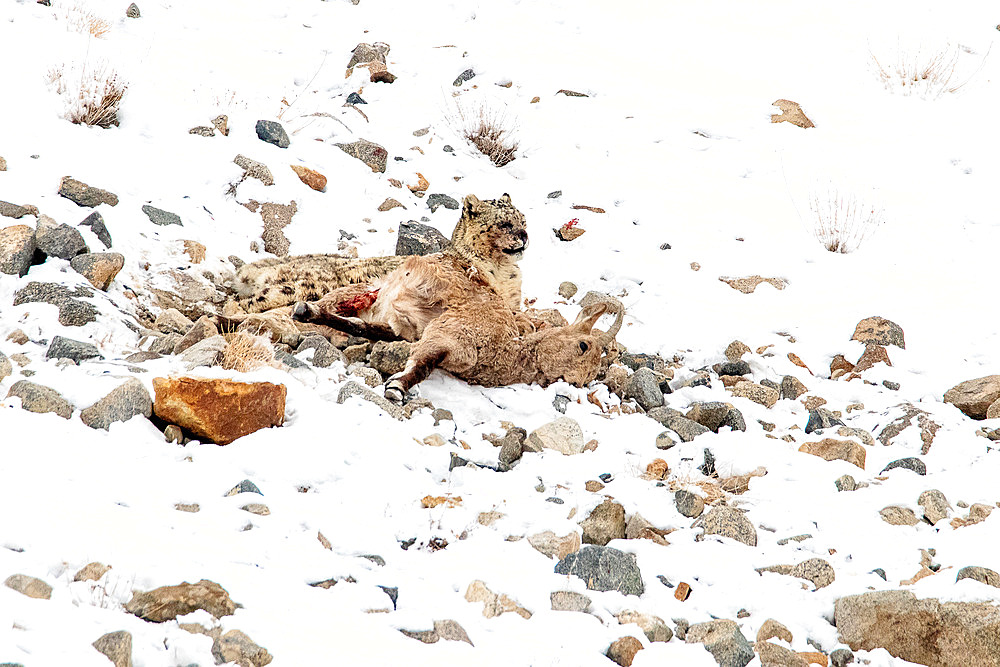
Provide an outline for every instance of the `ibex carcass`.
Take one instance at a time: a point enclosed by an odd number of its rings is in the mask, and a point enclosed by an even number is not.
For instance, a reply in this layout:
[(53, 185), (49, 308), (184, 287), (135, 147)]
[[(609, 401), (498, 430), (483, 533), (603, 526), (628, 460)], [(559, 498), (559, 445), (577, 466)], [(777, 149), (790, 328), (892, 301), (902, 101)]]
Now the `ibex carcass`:
[[(335, 290), (317, 302), (297, 304), (292, 316), (298, 320), (331, 326), (351, 334), (377, 340), (415, 340), (406, 369), (387, 380), (385, 396), (400, 403), (411, 388), (426, 378), (434, 368), (440, 368), (470, 382), (489, 387), (531, 382), (545, 386), (559, 380), (582, 386), (596, 378), (603, 353), (613, 342), (625, 315), (619, 303), (610, 299), (586, 306), (572, 325), (548, 328), (521, 336), (515, 315), (488, 283), (460, 260), (445, 254), (411, 257), (377, 285), (355, 285)], [(610, 311), (618, 316), (607, 333), (592, 330), (599, 318)]]

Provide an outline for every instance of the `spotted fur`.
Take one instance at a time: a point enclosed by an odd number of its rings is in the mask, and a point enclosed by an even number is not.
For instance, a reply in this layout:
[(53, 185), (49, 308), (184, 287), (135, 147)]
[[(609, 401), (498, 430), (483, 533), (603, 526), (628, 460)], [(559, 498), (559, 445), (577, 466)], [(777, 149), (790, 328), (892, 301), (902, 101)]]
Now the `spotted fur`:
[[(347, 285), (376, 282), (398, 268), (406, 257), (390, 256), (358, 259), (322, 254), (310, 254), (281, 258), (271, 258), (244, 265), (238, 272), (233, 286), (234, 300), (239, 310), (248, 313), (257, 313), (299, 302), (316, 301), (336, 289)], [(512, 310), (520, 311), (521, 291), (521, 273), (517, 263), (527, 246), (528, 239), (524, 215), (513, 205), (508, 194), (504, 194), (500, 199), (480, 201), (475, 195), (468, 195), (463, 202), (462, 213), (451, 238), (451, 245), (443, 252), (461, 258), (475, 278), (489, 285), (499, 294)]]

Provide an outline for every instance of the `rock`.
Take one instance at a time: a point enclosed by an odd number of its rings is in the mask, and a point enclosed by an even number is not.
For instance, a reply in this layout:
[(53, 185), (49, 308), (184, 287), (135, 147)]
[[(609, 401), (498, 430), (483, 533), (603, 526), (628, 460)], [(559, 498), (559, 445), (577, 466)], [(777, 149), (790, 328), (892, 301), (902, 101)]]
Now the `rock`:
[(264, 496), (255, 483), (248, 479), (245, 479), (224, 494), (224, 497), (231, 497), (243, 493), (252, 493)]
[(757, 533), (752, 523), (748, 520), (743, 512), (735, 508), (723, 505), (716, 505), (700, 520), (704, 530), (703, 536), (716, 535), (733, 539), (752, 547), (757, 546)]
[(787, 284), (787, 281), (781, 278), (765, 278), (758, 275), (756, 275), (739, 278), (720, 277), (719, 280), (726, 283), (731, 287), (745, 294), (753, 293), (758, 286), (762, 283), (768, 283), (778, 290), (783, 290)]
[(350, 105), (367, 104), (367, 103), (359, 94), (355, 92), (351, 92), (347, 97), (344, 104)]
[(663, 393), (660, 389), (658, 379), (653, 371), (641, 366), (626, 383), (624, 390), (625, 397), (634, 399), (643, 409), (647, 411), (664, 405)]
[(73, 582), (88, 581), (99, 581), (107, 572), (111, 570), (111, 566), (98, 562), (91, 562), (76, 572)]
[(112, 207), (118, 205), (118, 197), (112, 193), (101, 189), (92, 187), (67, 175), (61, 179), (58, 194), (70, 200), (79, 206), (92, 208), (102, 204), (107, 204)]
[(720, 428), (725, 427), (729, 427), (733, 432), (737, 431), (746, 432), (746, 424), (741, 411), (734, 407), (728, 410), (719, 426)]
[(848, 649), (841, 648), (833, 651), (830, 655), (830, 665), (833, 667), (843, 667), (854, 662), (854, 654)]
[(751, 349), (744, 343), (738, 340), (734, 340), (727, 347), (725, 351), (725, 355), (728, 361), (733, 362), (740, 361), (744, 355), (750, 353)]
[[(209, 367), (218, 364), (228, 344), (224, 336), (218, 335), (202, 340), (192, 345), (182, 352), (180, 356), (189, 371), (201, 366)], [(167, 352), (171, 353), (181, 338), (173, 335), (167, 337), (167, 344), (172, 345)]]
[(480, 580), (476, 580), (470, 583), (464, 598), (469, 602), (484, 602), (483, 615), (487, 618), (493, 618), (507, 612), (514, 612), (526, 619), (531, 619), (532, 613), (519, 605), (515, 601), (503, 594), (497, 594), (493, 592)]
[(51, 599), (52, 587), (43, 580), (23, 574), (12, 574), (5, 580), (4, 585), (9, 588), (28, 597), (38, 599)]
[(900, 468), (912, 471), (922, 476), (926, 475), (926, 466), (923, 461), (915, 457), (908, 457), (901, 459), (895, 460), (886, 465), (881, 472), (884, 473), (891, 469)]
[(386, 58), (390, 48), (388, 44), (377, 41), (374, 45), (365, 43), (359, 43), (352, 51), (352, 57), (347, 65), (348, 77), (351, 69), (357, 65), (363, 65), (374, 62), (384, 64), (386, 63)]
[(244, 179), (248, 178), (253, 178), (259, 180), (266, 186), (270, 186), (274, 184), (274, 179), (270, 170), (265, 164), (247, 157), (239, 153), (234, 159), (233, 162), (244, 169)]
[(70, 262), (72, 268), (83, 276), (96, 288), (102, 291), (107, 291), (114, 279), (124, 266), (124, 256), (118, 253), (83, 253), (72, 258)]
[(141, 14), (139, 9), (137, 5), (133, 1), (128, 7), (126, 11), (126, 17), (135, 19), (136, 18), (140, 18)]
[(670, 408), (662, 407), (647, 411), (647, 416), (652, 418), (678, 435), (683, 442), (690, 442), (696, 437), (705, 433), (712, 432), (708, 428), (683, 416), (680, 412)]
[(1000, 574), (993, 570), (984, 567), (976, 566), (968, 566), (962, 568), (957, 575), (956, 582), (965, 579), (971, 579), (990, 586), (1000, 588)]
[(690, 518), (698, 518), (704, 511), (705, 504), (702, 497), (694, 493), (682, 489), (675, 492), (674, 497), (675, 505), (678, 512), (684, 516)]
[(373, 344), (369, 359), (370, 366), (386, 377), (401, 372), (405, 369), (409, 357), (411, 344), (406, 341), (395, 341), (391, 342), (379, 341)]
[(425, 255), (440, 252), (450, 245), (450, 240), (434, 227), (413, 221), (400, 223), (395, 251), (395, 255)]
[(284, 385), (266, 382), (246, 383), (222, 379), (201, 379), (190, 377), (153, 378), (154, 398), (153, 412), (162, 420), (181, 426), (187, 431), (222, 445), (229, 444), (238, 438), (263, 428), (282, 425), (284, 418), (286, 389)]
[(374, 392), (369, 388), (354, 381), (349, 381), (342, 386), (337, 397), (337, 403), (341, 404), (345, 402), (353, 396), (359, 396), (363, 399), (373, 403), (388, 414), (398, 420), (404, 419), (405, 414), (402, 408)]
[(214, 641), (212, 652), (218, 664), (227, 663), (234, 663), (240, 667), (262, 667), (271, 663), (273, 658), (266, 649), (256, 644), (244, 633), (238, 630), (230, 630)]
[(337, 361), (344, 363), (346, 360), (342, 352), (333, 345), (322, 335), (315, 334), (305, 336), (296, 351), (297, 354), (309, 349), (314, 349), (312, 360), (313, 366), (320, 368), (327, 368)]
[(908, 508), (900, 506), (888, 506), (880, 510), (880, 515), (885, 522), (891, 525), (899, 525), (912, 526), (921, 523), (912, 510)]
[(806, 129), (815, 127), (813, 123), (804, 113), (798, 103), (784, 99), (779, 99), (771, 104), (779, 109), (781, 113), (771, 115), (771, 123), (788, 122), (799, 127)]
[(0, 381), (11, 375), (13, 368), (11, 361), (8, 358), (1, 350), (0, 353)]
[(202, 315), (190, 328), (175, 345), (172, 351), (173, 354), (179, 355), (193, 346), (205, 340), (220, 335), (213, 319), (207, 315)]
[(631, 667), (636, 654), (643, 649), (641, 641), (634, 637), (630, 636), (626, 636), (618, 639), (611, 643), (606, 653), (607, 657), (614, 662), (623, 667)]
[(452, 85), (458, 87), (475, 77), (476, 75), (473, 69), (465, 69), (454, 81)]
[(552, 611), (566, 611), (586, 613), (591, 605), (591, 600), (588, 596), (578, 593), (570, 591), (555, 591), (550, 594), (550, 602)]
[(298, 165), (291, 165), (291, 168), (296, 174), (302, 183), (314, 190), (320, 192), (325, 192), (327, 184), (327, 177), (320, 173), (312, 169)]
[(795, 565), (777, 565), (755, 569), (759, 573), (770, 572), (797, 577), (812, 582), (816, 591), (833, 583), (836, 578), (834, 568), (825, 560), (821, 558), (812, 558)]
[(713, 656), (720, 667), (745, 667), (754, 657), (753, 649), (740, 630), (738, 624), (731, 620), (715, 620), (691, 625), (686, 632), (684, 642), (689, 643), (701, 643)]
[(94, 211), (78, 224), (78, 226), (86, 226), (91, 228), (91, 230), (98, 238), (106, 248), (111, 248), (112, 244), (112, 239), (110, 234), (106, 227), (102, 216), (98, 211)]
[(79, 300), (75, 297), (92, 297), (93, 293), (89, 288), (79, 287), (72, 289), (56, 283), (29, 282), (25, 287), (15, 292), (13, 305), (17, 306), (26, 303), (42, 302), (54, 305), (59, 309), (58, 321), (65, 326), (79, 326), (96, 321), (98, 311), (93, 305)]
[(548, 530), (527, 537), (529, 544), (536, 550), (550, 558), (561, 560), (571, 554), (579, 551), (581, 547), (581, 535), (574, 531), (564, 536), (558, 536), (552, 531)]
[(554, 421), (544, 424), (530, 434), (524, 446), (525, 451), (540, 452), (544, 449), (550, 449), (561, 452), (565, 455), (570, 455), (583, 453), (585, 444), (582, 429), (576, 421), (567, 417), (560, 417)]
[(23, 276), (29, 271), (36, 247), (34, 230), (28, 225), (15, 225), (10, 227), (0, 228), (0, 273)]
[(873, 344), (883, 346), (894, 345), (905, 350), (904, 334), (903, 329), (897, 324), (887, 319), (877, 316), (873, 316), (860, 321), (857, 325), (855, 331), (850, 340), (860, 341), (866, 345)]
[(142, 210), (153, 224), (160, 226), (175, 225), (183, 226), (181, 218), (174, 213), (157, 208), (147, 204), (142, 206)]
[(69, 359), (78, 364), (82, 361), (95, 358), (103, 358), (97, 347), (90, 343), (78, 341), (56, 335), (53, 338), (46, 353), (46, 359)]
[(0, 216), (13, 218), (14, 219), (19, 219), (27, 215), (33, 214), (32, 208), (16, 205), (12, 203), (0, 200)]
[(874, 344), (867, 344), (865, 351), (854, 367), (853, 372), (858, 373), (871, 369), (876, 363), (883, 363), (892, 367), (886, 348), (880, 345)]
[(924, 519), (933, 525), (939, 521), (946, 518), (950, 515), (951, 506), (942, 492), (936, 489), (930, 489), (921, 493), (918, 499), (918, 504), (924, 508)]
[(839, 440), (827, 438), (817, 442), (806, 443), (799, 447), (798, 451), (820, 457), (827, 461), (838, 460), (846, 461), (864, 469), (866, 458), (866, 450), (862, 445), (848, 440)]
[(626, 531), (625, 514), (624, 507), (620, 504), (611, 500), (605, 500), (593, 510), (590, 515), (579, 524), (583, 530), (582, 541), (586, 544), (594, 544), (605, 547), (612, 539), (625, 539)]
[(920, 430), (920, 437), (923, 444), (920, 454), (927, 454), (937, 432), (942, 426), (930, 419), (930, 415), (910, 404), (901, 405), (905, 413), (891, 422), (878, 434), (878, 439), (882, 444), (887, 446), (892, 443), (892, 440), (908, 427), (912, 426), (913, 419), (917, 418), (917, 425)]
[(132, 634), (123, 630), (105, 634), (95, 641), (92, 644), (96, 650), (103, 654), (112, 662), (115, 667), (132, 667)]
[(987, 418), (987, 412), (990, 406), (1000, 399), (1000, 375), (992, 375), (962, 382), (948, 390), (944, 395), (944, 402), (952, 404), (969, 417), (979, 420)]
[(764, 642), (772, 638), (778, 638), (790, 644), (793, 640), (793, 634), (782, 624), (773, 619), (767, 619), (760, 627), (756, 636), (756, 642)]
[(58, 223), (48, 216), (40, 215), (35, 232), (35, 241), (36, 247), (48, 256), (69, 260), (80, 254), (89, 251), (81, 234), (77, 229), (69, 225)]
[(445, 209), (452, 210), (458, 210), (461, 205), (457, 200), (447, 195), (439, 193), (432, 193), (427, 198), (427, 205), (433, 213), (439, 208), (443, 206)]
[(385, 148), (373, 142), (364, 139), (360, 139), (352, 143), (334, 144), (339, 148), (349, 155), (363, 162), (375, 173), (385, 173), (388, 156), (388, 153)]
[(779, 400), (780, 394), (778, 390), (748, 381), (743, 381), (738, 383), (730, 390), (734, 396), (746, 398), (754, 402), (762, 405), (768, 408), (772, 407)]
[(711, 402), (696, 402), (691, 405), (689, 410), (685, 417), (698, 423), (712, 431), (717, 432), (728, 412), (732, 409), (731, 405), (724, 402), (715, 401)]
[(287, 148), (290, 144), (289, 138), (283, 127), (279, 122), (266, 120), (258, 120), (254, 128), (259, 139), (282, 148)]
[(7, 394), (7, 398), (14, 397), (20, 398), (22, 403), (22, 409), (36, 413), (53, 413), (70, 420), (74, 407), (56, 391), (48, 387), (25, 380), (20, 380), (12, 385)]
[(844, 423), (830, 411), (824, 408), (818, 407), (809, 411), (809, 418), (805, 430), (806, 435), (817, 431), (835, 426), (844, 426)]
[(835, 480), (835, 485), (838, 491), (853, 491), (858, 488), (856, 480), (850, 475), (845, 474)]
[(713, 368), (719, 376), (743, 376), (751, 373), (751, 369), (748, 362), (740, 360), (728, 361), (720, 364), (716, 364)]
[(917, 599), (911, 591), (889, 590), (849, 596), (838, 599), (835, 604), (835, 621), (841, 640), (855, 650), (885, 649), (894, 657), (924, 665), (975, 665), (985, 667), (1000, 665), (1000, 608), (990, 603), (978, 602), (941, 602), (936, 599)]
[(147, 621), (159, 623), (174, 620), (179, 616), (185, 615), (200, 609), (206, 611), (217, 619), (234, 613), (237, 606), (230, 598), (229, 593), (218, 584), (209, 580), (202, 579), (195, 584), (184, 582), (178, 585), (161, 587), (147, 592), (136, 592), (125, 606), (126, 611)]
[[(810, 662), (801, 655), (787, 648), (770, 642), (765, 641), (763, 642), (757, 642), (753, 647), (760, 660), (762, 667), (810, 667)], [(819, 657), (822, 659), (820, 664), (826, 664), (826, 656), (820, 652)]]
[(393, 209), (398, 207), (400, 208), (407, 209), (404, 205), (397, 200), (393, 198), (386, 198), (383, 203), (378, 206), (377, 210), (380, 212), (385, 212)]
[(785, 399), (794, 400), (808, 391), (804, 384), (792, 375), (787, 375), (782, 378), (780, 388), (780, 398)]
[(602, 591), (616, 590), (626, 595), (642, 595), (644, 587), (635, 556), (610, 547), (591, 545), (586, 545), (578, 552), (568, 555), (557, 563), (554, 570), (557, 574), (577, 576), (585, 582), (588, 589)]
[(426, 631), (411, 631), (400, 628), (400, 632), (407, 636), (428, 644), (435, 643), (440, 640), (457, 641), (462, 641), (467, 643), (473, 645), (466, 632), (459, 623), (453, 620), (433, 621), (433, 629)]
[(625, 610), (616, 615), (620, 624), (625, 624), (634, 623), (638, 625), (650, 642), (669, 642), (673, 636), (673, 632), (665, 622), (659, 617), (641, 613), (633, 610)]
[(149, 418), (152, 414), (152, 400), (143, 383), (134, 378), (130, 378), (95, 403), (81, 411), (80, 417), (83, 422), (92, 428), (108, 430), (111, 424), (115, 422), (125, 422), (135, 416), (140, 415)]

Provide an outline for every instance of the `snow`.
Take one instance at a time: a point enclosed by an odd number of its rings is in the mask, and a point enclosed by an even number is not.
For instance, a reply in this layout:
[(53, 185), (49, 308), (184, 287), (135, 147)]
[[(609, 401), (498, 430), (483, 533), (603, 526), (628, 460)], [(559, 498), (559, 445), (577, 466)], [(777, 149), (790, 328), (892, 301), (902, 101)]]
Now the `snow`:
[[(866, 469), (800, 454), (808, 411), (797, 401), (781, 401), (771, 409), (731, 395), (720, 386), (679, 389), (667, 405), (684, 411), (692, 401), (727, 400), (743, 412), (749, 431), (711, 433), (663, 452), (653, 445), (661, 425), (639, 414), (604, 415), (586, 396), (619, 405), (602, 387), (475, 387), (436, 371), (419, 392), (455, 417), (436, 426), (427, 411), (400, 423), (359, 398), (337, 405), (344, 367), (239, 373), (200, 367), (198, 375), (279, 382), (289, 389), (285, 427), (256, 432), (228, 446), (170, 443), (141, 417), (95, 432), (78, 420), (24, 412), (14, 397), (0, 402), (0, 577), (23, 572), (53, 585), (52, 600), (33, 600), (0, 586), (0, 660), (35, 665), (105, 665), (90, 643), (108, 631), (131, 631), (135, 666), (213, 665), (208, 638), (135, 618), (121, 609), (133, 591), (207, 578), (222, 585), (243, 608), (218, 623), (200, 611), (189, 620), (243, 631), (275, 657), (274, 664), (605, 665), (608, 644), (631, 633), (644, 643), (633, 664), (714, 665), (700, 645), (649, 643), (636, 626), (619, 626), (613, 615), (629, 607), (670, 620), (735, 619), (749, 640), (768, 617), (789, 627), (797, 651), (842, 647), (831, 622), (836, 598), (875, 589), (907, 588), (920, 597), (999, 602), (1000, 590), (953, 577), (966, 564), (998, 569), (998, 518), (964, 528), (886, 525), (877, 512), (887, 504), (911, 507), (924, 489), (939, 488), (951, 502), (995, 504), (1000, 457), (942, 394), (962, 380), (1000, 372), (1000, 328), (990, 306), (1000, 228), (996, 200), (1000, 60), (994, 7), (986, 2), (745, 3), (722, 0), (682, 3), (499, 0), (398, 2), (142, 1), (140, 19), (126, 19), (122, 2), (17, 0), (0, 11), (2, 198), (74, 226), (89, 213), (56, 193), (66, 174), (119, 195), (119, 205), (98, 207), (126, 264), (106, 295), (98, 294), (99, 320), (82, 327), (62, 327), (49, 304), (12, 305), (14, 292), (33, 280), (86, 285), (65, 261), (51, 258), (22, 277), (0, 275), (0, 352), (29, 356), (32, 381), (57, 389), (80, 410), (132, 375), (152, 393), (152, 378), (186, 372), (177, 356), (149, 362), (135, 375), (121, 359), (139, 345), (117, 309), (135, 312), (130, 290), (147, 290), (168, 270), (231, 272), (230, 254), (252, 262), (261, 218), (238, 204), (252, 200), (298, 204), (287, 234), (293, 253), (335, 252), (344, 229), (362, 256), (390, 254), (401, 222), (422, 217), (449, 235), (458, 216), (388, 184), (427, 178), (433, 192), (493, 199), (506, 191), (527, 218), (531, 243), (522, 263), (525, 296), (572, 319), (579, 308), (556, 293), (561, 281), (619, 296), (628, 311), (619, 339), (629, 350), (683, 359), (679, 378), (724, 359), (726, 344), (742, 339), (756, 381), (793, 374), (853, 426), (877, 434), (910, 401), (943, 426), (926, 456), (915, 428), (867, 449)], [(546, 531), (567, 535), (606, 494), (670, 533), (667, 548), (641, 539), (611, 544), (637, 555), (647, 591), (640, 598), (590, 591), (519, 537)], [(768, 470), (733, 500), (758, 528), (758, 547), (708, 537), (674, 510), (672, 494), (641, 476), (658, 456), (696, 493), (703, 448), (712, 449), (721, 476)], [(481, 435), (502, 432), (501, 420), (531, 430), (560, 416), (551, 405), (557, 393), (572, 398), (566, 412), (599, 447), (582, 455), (529, 454), (510, 472), (448, 467), (451, 452), (478, 463), (496, 463), (497, 451)], [(73, 76), (107, 62), (129, 83), (118, 128), (75, 126), (62, 118), (67, 101), (46, 85), (48, 71), (61, 65)], [(885, 210), (885, 222), (851, 254), (828, 253), (814, 237), (809, 197), (829, 189)], [(926, 99), (883, 87), (872, 64), (944, 49), (955, 56), (959, 90)], [(857, 360), (864, 346), (848, 340), (861, 318), (883, 315), (905, 329), (906, 348), (853, 382), (823, 379), (834, 354)], [(455, 134), (457, 110), (480, 106), (502, 111), (520, 142), (519, 159), (497, 169)], [(36, 341), (60, 335), (97, 344), (107, 359), (68, 366), (44, 358), (46, 345), (5, 340), (17, 328)], [(387, 42), (394, 84), (370, 84), (364, 67), (343, 76), (355, 44)], [(814, 592), (797, 579), (753, 569), (823, 557), (837, 570), (834, 584)], [(476, 578), (535, 613), (486, 619), (463, 595)], [(331, 145), (362, 138), (385, 145), (391, 158), (383, 176)], [(458, 620), (473, 641), (421, 644), (396, 630), (425, 630), (442, 618)], [(276, 178), (273, 187), (248, 178), (231, 197), (238, 153), (266, 163)], [(590, 595), (592, 615), (550, 611), (549, 593), (569, 589)], [(768, 122), (780, 98), (798, 101), (816, 128)], [(288, 150), (262, 143), (253, 132), (257, 119), (280, 120), (292, 140)], [(743, 295), (718, 279), (755, 274), (787, 280)], [(325, 194), (307, 189), (288, 166), (307, 165), (331, 179)], [(146, 203), (181, 215), (183, 226), (154, 227), (139, 210)], [(100, 582), (73, 582), (75, 571), (93, 560), (114, 566)], [(88, 11), (110, 23), (101, 39), (77, 30), (75, 18)], [(222, 112), (229, 116), (229, 137), (188, 135)], [(942, 572), (904, 587), (929, 547)], [(574, 217), (587, 234), (566, 244), (550, 231)], [(921, 456), (929, 475), (882, 468), (906, 456)], [(183, 239), (205, 244), (208, 260), (195, 268), (181, 250)], [(856, 654), (877, 667), (909, 664), (881, 649)], [(425, 496), (462, 496), (458, 507), (421, 508)], [(839, 494), (832, 481), (845, 473), (871, 485)], [(223, 495), (242, 479), (253, 480), (265, 495)], [(607, 472), (614, 478), (601, 493), (585, 492), (583, 484)], [(766, 438), (758, 420), (773, 423), (797, 442)], [(680, 603), (657, 576), (694, 588)], [(349, 575), (357, 581), (323, 590), (306, 584)], [(365, 119), (342, 100), (360, 89)], [(267, 503), (268, 517), (239, 510), (247, 502)], [(439, 449), (418, 443), (435, 431), (449, 442)], [(398, 198), (408, 209), (375, 210), (386, 197)], [(494, 509), (506, 516), (488, 527), (476, 517)], [(449, 541), (439, 552), (419, 548), (434, 536)], [(468, 67), (478, 75), (459, 88), (451, 82)], [(399, 587), (397, 610), (378, 586)], [(92, 251), (104, 248), (88, 228), (80, 228)], [(174, 510), (176, 503), (199, 503), (198, 514)], [(799, 356), (816, 376), (786, 360), (789, 352)], [(778, 539), (807, 533), (812, 538), (779, 546)], [(21, 375), (0, 380), (0, 398)]]

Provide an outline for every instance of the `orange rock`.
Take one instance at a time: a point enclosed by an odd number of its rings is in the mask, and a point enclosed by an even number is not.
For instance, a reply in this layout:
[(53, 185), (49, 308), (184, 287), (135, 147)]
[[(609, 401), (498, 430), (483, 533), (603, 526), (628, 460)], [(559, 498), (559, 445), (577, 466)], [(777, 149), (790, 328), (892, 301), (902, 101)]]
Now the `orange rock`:
[(862, 445), (852, 441), (839, 440), (827, 438), (822, 441), (802, 444), (798, 451), (820, 457), (827, 461), (836, 460), (844, 460), (857, 466), (861, 469), (865, 469), (866, 451)]
[(614, 662), (623, 667), (631, 667), (636, 654), (643, 649), (641, 641), (631, 636), (625, 636), (614, 641), (609, 647), (605, 655)]
[(669, 472), (669, 468), (665, 460), (657, 458), (647, 465), (646, 472), (647, 476), (652, 479), (659, 480), (664, 479)]
[(314, 190), (321, 192), (325, 192), (327, 182), (327, 178), (317, 171), (298, 165), (291, 165), (291, 168), (297, 175), (302, 182)]
[(286, 386), (266, 382), (246, 383), (223, 379), (204, 379), (189, 377), (153, 378), (154, 398), (153, 411), (160, 419), (179, 426), (192, 433), (221, 445), (229, 444), (238, 438), (266, 427), (279, 426), (283, 423), (286, 393)]
[(681, 601), (685, 601), (689, 598), (691, 591), (690, 585), (682, 581), (677, 587), (675, 591), (674, 596), (677, 600)]
[(843, 355), (837, 354), (832, 360), (830, 365), (831, 377), (839, 370), (846, 372), (850, 372), (854, 370), (854, 364), (850, 363)]
[(425, 177), (421, 173), (417, 172), (416, 175), (418, 179), (418, 183), (415, 185), (409, 185), (407, 186), (410, 191), (415, 193), (420, 192), (425, 192), (429, 187), (429, 183)]
[(198, 264), (204, 261), (206, 257), (206, 247), (202, 244), (198, 242), (189, 240), (184, 240), (183, 243), (184, 252), (193, 264)]
[(771, 104), (777, 107), (781, 110), (781, 114), (771, 114), (771, 123), (788, 122), (805, 129), (811, 128), (815, 127), (812, 121), (806, 116), (798, 103), (784, 99), (780, 99)]
[(806, 364), (794, 353), (788, 353), (787, 357), (791, 363), (804, 369), (813, 374)]
[(459, 506), (460, 506), (463, 499), (459, 496), (452, 497), (448, 496), (438, 496), (436, 497), (428, 495), (421, 499), (421, 503), (424, 508), (433, 508), (442, 505), (449, 508)]
[(828, 660), (827, 656), (819, 652), (798, 652), (798, 656), (804, 659), (809, 665), (818, 665), (821, 667), (828, 667)]

